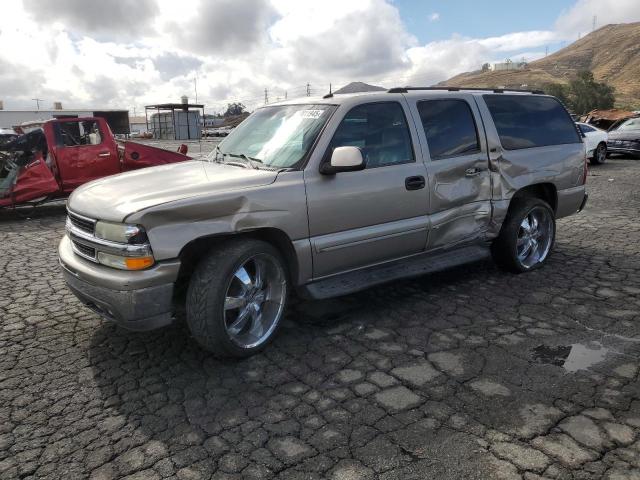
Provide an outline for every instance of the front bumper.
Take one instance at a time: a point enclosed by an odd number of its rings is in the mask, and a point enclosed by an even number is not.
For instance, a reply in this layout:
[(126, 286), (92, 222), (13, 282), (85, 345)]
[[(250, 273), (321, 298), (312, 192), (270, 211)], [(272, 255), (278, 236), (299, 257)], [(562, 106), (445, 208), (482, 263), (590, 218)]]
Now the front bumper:
[(615, 146), (608, 146), (608, 153), (628, 154), (630, 155), (639, 156), (640, 154), (640, 148), (636, 149), (636, 148), (621, 147)]
[(83, 259), (74, 253), (69, 239), (66, 235), (59, 244), (59, 257), (65, 280), (69, 288), (82, 303), (105, 318), (125, 328), (138, 331), (155, 329), (170, 324), (173, 319), (173, 292), (180, 265), (179, 261), (162, 262), (147, 270), (135, 271), (122, 271), (96, 264)]

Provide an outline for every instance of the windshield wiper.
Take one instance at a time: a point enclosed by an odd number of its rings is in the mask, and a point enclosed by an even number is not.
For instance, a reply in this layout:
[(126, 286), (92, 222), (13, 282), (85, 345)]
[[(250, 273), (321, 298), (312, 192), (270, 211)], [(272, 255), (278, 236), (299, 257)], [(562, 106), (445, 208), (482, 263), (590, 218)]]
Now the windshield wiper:
[(245, 160), (246, 160), (248, 166), (249, 166), (254, 169), (259, 169), (258, 163), (259, 164), (264, 164), (262, 160), (257, 158), (247, 156), (246, 154), (242, 153), (238, 154), (234, 153), (227, 153), (222, 155), (227, 155), (232, 157), (241, 158)]

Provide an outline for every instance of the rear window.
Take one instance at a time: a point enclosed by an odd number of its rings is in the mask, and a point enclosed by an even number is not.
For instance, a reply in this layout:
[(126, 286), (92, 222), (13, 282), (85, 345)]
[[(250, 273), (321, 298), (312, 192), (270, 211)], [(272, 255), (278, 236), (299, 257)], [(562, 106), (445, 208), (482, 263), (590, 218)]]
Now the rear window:
[(495, 123), (502, 146), (506, 149), (511, 150), (572, 143), (580, 143), (581, 139), (574, 123), (567, 111), (558, 100), (553, 97), (497, 94), (483, 96)]

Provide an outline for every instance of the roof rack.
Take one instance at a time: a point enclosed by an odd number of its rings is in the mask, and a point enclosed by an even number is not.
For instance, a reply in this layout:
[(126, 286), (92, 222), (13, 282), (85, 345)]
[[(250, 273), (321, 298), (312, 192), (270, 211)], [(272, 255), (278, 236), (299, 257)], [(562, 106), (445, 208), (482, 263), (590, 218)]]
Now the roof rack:
[(498, 88), (457, 87), (449, 86), (443, 86), (439, 87), (397, 87), (389, 89), (386, 93), (406, 93), (409, 91), (417, 90), (444, 91), (492, 91), (495, 93), (514, 92), (538, 94), (544, 94), (545, 92), (541, 90), (526, 90), (520, 89)]

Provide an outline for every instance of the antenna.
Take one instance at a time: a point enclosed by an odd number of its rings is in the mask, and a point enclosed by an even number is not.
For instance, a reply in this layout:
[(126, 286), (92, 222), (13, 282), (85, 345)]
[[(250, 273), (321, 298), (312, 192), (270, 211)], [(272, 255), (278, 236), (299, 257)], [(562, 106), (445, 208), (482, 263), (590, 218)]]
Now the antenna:
[(267, 88), (265, 88), (264, 95), (264, 102), (266, 106), (268, 103), (268, 92)]
[(197, 72), (194, 78), (194, 82), (195, 98), (195, 102), (197, 105), (198, 101), (197, 84)]
[(596, 29), (597, 21), (597, 17), (595, 14), (593, 17), (592, 31), (594, 31)]
[(549, 50), (548, 44), (545, 48), (545, 57), (548, 56), (548, 48)]
[(310, 85), (308, 82), (306, 85), (306, 96), (310, 96), (311, 92), (310, 89)]

